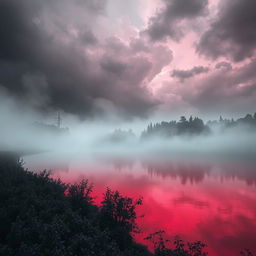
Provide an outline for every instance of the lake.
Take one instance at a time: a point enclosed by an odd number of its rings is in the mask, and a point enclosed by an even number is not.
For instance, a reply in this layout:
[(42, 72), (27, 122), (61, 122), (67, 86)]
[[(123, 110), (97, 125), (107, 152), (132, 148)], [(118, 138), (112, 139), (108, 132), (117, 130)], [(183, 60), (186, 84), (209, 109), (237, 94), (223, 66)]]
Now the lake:
[(134, 235), (136, 241), (151, 246), (143, 239), (150, 233), (160, 230), (165, 230), (167, 235), (172, 241), (177, 234), (182, 240), (191, 241), (200, 240), (207, 244), (208, 255), (238, 255), (242, 249), (247, 248), (255, 250), (256, 245), (256, 165), (253, 159), (243, 159), (238, 157), (230, 158), (214, 158), (201, 160), (197, 158), (185, 161), (180, 158), (172, 158), (165, 154), (161, 157), (144, 157), (118, 156), (84, 157), (47, 153), (38, 155), (24, 156), (25, 165), (28, 169), (37, 172), (44, 169), (51, 169), (53, 178), (59, 178), (65, 182), (78, 182), (83, 178), (88, 178), (94, 185), (95, 203), (99, 203), (106, 188), (120, 191), (122, 195), (126, 195), (135, 198), (143, 197), (143, 205), (137, 209), (138, 215), (143, 217), (137, 218), (141, 233)]

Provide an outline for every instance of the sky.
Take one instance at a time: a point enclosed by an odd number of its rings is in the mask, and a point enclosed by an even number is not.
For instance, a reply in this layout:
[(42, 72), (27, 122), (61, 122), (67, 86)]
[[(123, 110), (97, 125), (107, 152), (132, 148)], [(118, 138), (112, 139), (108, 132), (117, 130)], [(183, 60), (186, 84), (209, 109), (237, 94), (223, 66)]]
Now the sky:
[(147, 120), (154, 117), (165, 119), (172, 119), (182, 115), (196, 115), (208, 118), (216, 117), (220, 115), (233, 117), (256, 112), (256, 61), (255, 57), (256, 41), (256, 0), (155, 0), (20, 0), (0, 0), (0, 101), (10, 102), (20, 109), (27, 109), (44, 113), (52, 113), (59, 111), (82, 119), (101, 118), (118, 118), (124, 120)]

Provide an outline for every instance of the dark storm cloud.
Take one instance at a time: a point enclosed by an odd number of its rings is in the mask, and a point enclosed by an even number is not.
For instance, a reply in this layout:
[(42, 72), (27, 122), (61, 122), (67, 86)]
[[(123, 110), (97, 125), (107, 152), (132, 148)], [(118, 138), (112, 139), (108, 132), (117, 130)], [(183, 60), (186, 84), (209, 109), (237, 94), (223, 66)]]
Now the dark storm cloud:
[(232, 69), (232, 65), (228, 62), (222, 61), (223, 62), (218, 62), (215, 66), (216, 69), (219, 69), (224, 68), (230, 70)]
[(76, 3), (87, 8), (91, 11), (98, 13), (104, 13), (106, 5), (106, 0), (75, 0)]
[[(102, 41), (96, 33), (94, 18), (104, 13), (105, 0), (56, 0), (52, 1), (26, 0), (0, 0), (0, 87), (4, 88), (15, 97), (27, 102), (28, 96), (34, 97), (32, 105), (44, 110), (61, 109), (66, 112), (76, 114), (82, 117), (95, 115), (115, 108), (119, 114), (125, 117), (139, 116), (143, 117), (158, 104), (152, 97), (144, 85), (145, 80), (150, 79), (146, 76), (152, 76), (171, 60), (171, 52), (164, 48), (151, 47), (151, 52), (139, 49), (137, 45), (145, 45), (139, 38), (136, 45), (128, 45), (114, 37)], [(153, 60), (154, 54), (161, 56), (161, 64)], [(38, 100), (39, 104), (34, 104)]]
[(115, 61), (115, 60), (110, 59), (106, 58), (104, 58), (101, 64), (101, 66), (105, 71), (115, 74), (119, 76), (119, 75), (121, 76), (124, 72), (126, 68), (126, 65), (124, 63)]
[(38, 12), (37, 11), (37, 6), (29, 5), (30, 8), (28, 8), (21, 3), (21, 1), (14, 1), (12, 0), (8, 1), (2, 0), (0, 3), (0, 20), (1, 18), (0, 27), (0, 32), (1, 36), (0, 45), (0, 55), (1, 59), (8, 60), (19, 60), (24, 58), (28, 58), (28, 55), (31, 55), (29, 51), (34, 49), (33, 42), (36, 42), (40, 40), (40, 35), (37, 30), (35, 24), (33, 24), (34, 13)]
[(97, 37), (94, 35), (92, 31), (88, 30), (87, 31), (83, 31), (82, 33), (82, 30), (79, 36), (80, 42), (85, 45), (97, 45), (98, 41)]
[(183, 35), (183, 30), (181, 26), (180, 27), (180, 22), (185, 21), (191, 20), (205, 14), (207, 9), (208, 4), (208, 0), (164, 0), (164, 7), (158, 12), (157, 12), (155, 16), (150, 19), (149, 25), (146, 31), (145, 31), (153, 41), (157, 41), (166, 39), (168, 37), (174, 40), (178, 41)]
[(232, 113), (241, 114), (253, 112), (255, 111), (256, 94), (256, 60), (252, 60), (251, 62), (239, 68), (227, 69), (215, 69), (215, 71), (207, 77), (197, 82), (193, 89), (184, 93), (184, 99), (197, 108), (208, 113)]
[(208, 67), (200, 66), (196, 66), (191, 69), (187, 70), (180, 70), (176, 69), (172, 71), (171, 76), (174, 77), (178, 78), (180, 81), (184, 81), (184, 80), (195, 76), (202, 73), (206, 73), (210, 70), (209, 69)]
[(256, 44), (256, 34), (255, 30), (256, 24), (256, 1), (252, 0), (229, 0), (225, 1), (221, 1), (219, 13), (217, 18), (211, 25), (208, 31), (205, 32), (201, 38), (197, 48), (198, 52), (207, 56), (215, 60), (217, 57), (224, 56), (230, 57), (233, 61), (241, 61), (248, 57), (252, 57), (254, 55)]

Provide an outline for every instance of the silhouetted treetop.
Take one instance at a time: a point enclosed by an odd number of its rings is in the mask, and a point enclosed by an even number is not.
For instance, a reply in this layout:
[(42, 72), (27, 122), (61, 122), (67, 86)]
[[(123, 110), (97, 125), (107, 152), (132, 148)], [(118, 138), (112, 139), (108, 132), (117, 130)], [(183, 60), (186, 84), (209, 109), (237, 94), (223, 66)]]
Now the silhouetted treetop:
[(254, 115), (248, 114), (245, 117), (234, 120), (234, 118), (228, 119), (220, 116), (219, 120), (213, 120), (209, 121), (205, 124), (203, 120), (197, 117), (190, 116), (188, 121), (185, 116), (181, 116), (179, 121), (168, 121), (170, 122), (163, 121), (159, 123), (154, 124), (150, 123), (146, 129), (142, 132), (141, 137), (143, 139), (154, 137), (163, 137), (186, 136), (207, 135), (213, 132), (211, 131), (217, 127), (223, 130), (228, 130), (229, 128), (244, 127), (242, 128), (256, 129), (256, 112)]
[(178, 122), (174, 121), (167, 122), (163, 121), (164, 122), (154, 124), (150, 123), (145, 131), (143, 132), (142, 133), (141, 137), (144, 138), (152, 137), (157, 136), (162, 136), (169, 137), (185, 135), (194, 135), (207, 134), (211, 131), (210, 130), (208, 126), (204, 124), (203, 120), (202, 120), (197, 117), (193, 118), (191, 115), (188, 121), (185, 116), (181, 116), (180, 120)]

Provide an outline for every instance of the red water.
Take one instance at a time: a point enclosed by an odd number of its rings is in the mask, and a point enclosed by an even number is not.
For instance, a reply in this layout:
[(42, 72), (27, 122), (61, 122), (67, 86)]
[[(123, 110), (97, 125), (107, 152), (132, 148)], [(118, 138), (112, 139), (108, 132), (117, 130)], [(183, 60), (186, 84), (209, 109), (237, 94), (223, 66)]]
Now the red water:
[(249, 248), (256, 253), (256, 170), (255, 165), (241, 165), (237, 164), (229, 165), (195, 164), (175, 164), (167, 162), (161, 163), (149, 163), (129, 165), (117, 162), (114, 166), (108, 163), (97, 167), (88, 165), (71, 165), (65, 170), (56, 171), (53, 177), (58, 177), (67, 182), (75, 182), (84, 177), (89, 179), (94, 185), (94, 194), (96, 203), (100, 202), (106, 187), (119, 191), (123, 194), (134, 198), (143, 197), (143, 205), (138, 208), (138, 215), (145, 215), (137, 221), (142, 232), (135, 236), (136, 241), (149, 245), (144, 239), (147, 235), (158, 230), (165, 230), (167, 235), (171, 238), (178, 234), (184, 241), (191, 241), (200, 240), (208, 245), (207, 250), (210, 256), (218, 255), (223, 256), (238, 255), (243, 248)]

